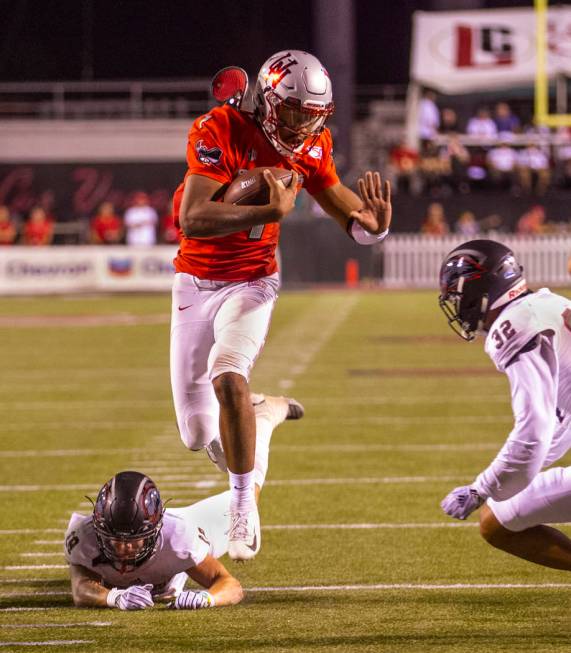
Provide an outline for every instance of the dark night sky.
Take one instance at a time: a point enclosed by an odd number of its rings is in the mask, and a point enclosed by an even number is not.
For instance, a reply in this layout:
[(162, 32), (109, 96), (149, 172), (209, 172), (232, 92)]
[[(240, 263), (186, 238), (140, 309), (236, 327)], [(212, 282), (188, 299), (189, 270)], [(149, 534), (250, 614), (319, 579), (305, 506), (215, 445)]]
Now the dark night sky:
[[(92, 42), (93, 79), (130, 79), (208, 77), (219, 68), (228, 65), (240, 65), (250, 72), (255, 72), (268, 55), (283, 48), (313, 49), (312, 0), (263, 1), (257, 0), (0, 0), (0, 81), (58, 80), (81, 79), (87, 51), (85, 44)], [(356, 80), (359, 84), (404, 83), (408, 81), (411, 17), (415, 9), (431, 9), (431, 0), (355, 0), (357, 69)], [(487, 0), (485, 6), (531, 6), (531, 0)], [(88, 35), (85, 6), (89, 2), (92, 9), (92, 39)]]

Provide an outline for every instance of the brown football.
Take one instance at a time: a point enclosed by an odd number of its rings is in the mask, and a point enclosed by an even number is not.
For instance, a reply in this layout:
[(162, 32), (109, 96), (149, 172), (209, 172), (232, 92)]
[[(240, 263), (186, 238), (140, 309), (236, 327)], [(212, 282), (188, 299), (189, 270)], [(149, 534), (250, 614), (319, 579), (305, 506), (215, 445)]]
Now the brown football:
[(269, 169), (277, 180), (281, 180), (286, 187), (291, 183), (292, 175), (292, 171), (285, 169), (273, 167), (258, 167), (248, 170), (241, 170), (225, 191), (223, 199), (224, 203), (230, 203), (240, 205), (258, 206), (267, 204), (269, 201), (269, 187), (263, 175), (264, 169)]

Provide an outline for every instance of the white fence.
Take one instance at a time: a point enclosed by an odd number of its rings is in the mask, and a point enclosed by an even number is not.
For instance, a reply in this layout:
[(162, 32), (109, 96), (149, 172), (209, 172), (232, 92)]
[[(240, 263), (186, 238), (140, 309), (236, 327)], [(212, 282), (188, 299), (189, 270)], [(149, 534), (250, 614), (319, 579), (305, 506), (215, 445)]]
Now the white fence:
[[(445, 255), (456, 246), (468, 239), (460, 236), (432, 237), (415, 234), (411, 235), (392, 234), (382, 246), (383, 267), (384, 271), (382, 282), (389, 287), (437, 288), (440, 266)], [(568, 264), (571, 254), (571, 235), (531, 236), (516, 236), (499, 234), (494, 239), (505, 244), (512, 249), (523, 266), (525, 275), (529, 283), (536, 286), (542, 284), (561, 287), (570, 285), (571, 277), (568, 271)]]

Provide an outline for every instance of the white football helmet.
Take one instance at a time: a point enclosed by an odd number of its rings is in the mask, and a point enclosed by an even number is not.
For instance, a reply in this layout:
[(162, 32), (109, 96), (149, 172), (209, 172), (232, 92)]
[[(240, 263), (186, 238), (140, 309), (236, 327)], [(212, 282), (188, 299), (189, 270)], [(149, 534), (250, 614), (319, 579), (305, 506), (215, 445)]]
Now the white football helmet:
[(283, 156), (293, 158), (301, 152), (307, 139), (312, 138), (309, 148), (323, 130), (326, 121), (333, 112), (332, 87), (328, 73), (318, 59), (309, 53), (297, 50), (286, 50), (272, 55), (262, 66), (259, 72), (254, 93), (255, 113), (260, 126), (276, 150)]

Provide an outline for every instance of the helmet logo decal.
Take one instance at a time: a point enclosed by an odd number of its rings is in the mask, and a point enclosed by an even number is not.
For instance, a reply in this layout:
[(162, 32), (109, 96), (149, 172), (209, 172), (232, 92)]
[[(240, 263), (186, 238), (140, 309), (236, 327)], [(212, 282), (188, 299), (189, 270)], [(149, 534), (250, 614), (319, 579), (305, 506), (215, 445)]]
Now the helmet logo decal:
[(199, 161), (208, 165), (215, 165), (219, 163), (223, 155), (223, 151), (219, 147), (215, 146), (209, 148), (205, 145), (203, 139), (196, 142), (195, 148)]
[(265, 74), (265, 78), (269, 86), (275, 89), (275, 88), (285, 77), (291, 73), (291, 67), (298, 63), (296, 59), (288, 52), (271, 62), (267, 72)]

